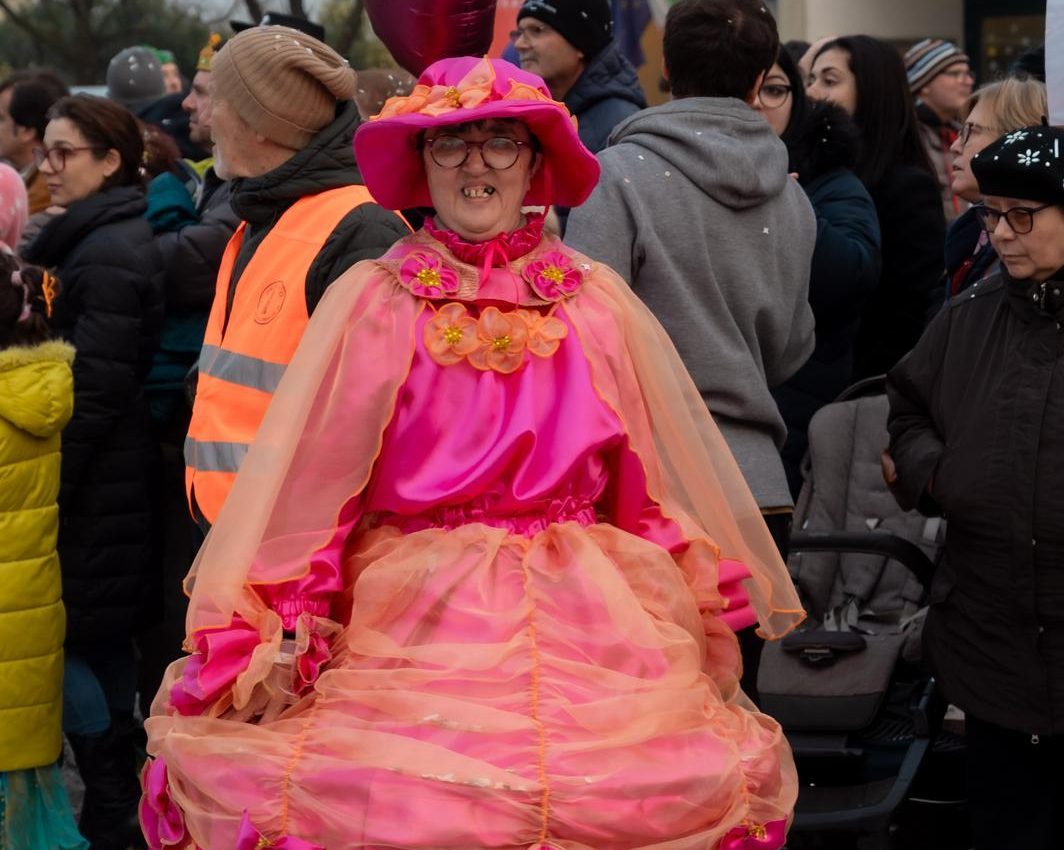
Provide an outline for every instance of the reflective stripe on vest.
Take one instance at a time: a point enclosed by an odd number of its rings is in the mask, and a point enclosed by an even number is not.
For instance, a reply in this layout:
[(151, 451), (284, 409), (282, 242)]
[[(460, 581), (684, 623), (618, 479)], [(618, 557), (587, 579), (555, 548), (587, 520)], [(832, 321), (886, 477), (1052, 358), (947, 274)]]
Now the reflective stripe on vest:
[(255, 250), (237, 284), (227, 321), (226, 313), (233, 269), (243, 241), (246, 223), (240, 224), (227, 246), (218, 273), (216, 292), (206, 331), (200, 359), (197, 392), (185, 448), (187, 494), (194, 514), (213, 524), (275, 392), (309, 321), (306, 306), (306, 277), (323, 246), (343, 218), (361, 204), (374, 202), (364, 186), (349, 186), (331, 190), (299, 200), (285, 212)]
[(261, 390), (272, 394), (280, 382), (286, 368), (285, 364), (271, 362), (239, 353), (229, 351), (213, 345), (204, 345), (199, 358), (198, 366), (200, 375), (206, 375), (246, 387)]
[(211, 472), (225, 472), (236, 473), (248, 451), (248, 445), (243, 443), (219, 442), (206, 442), (187, 437), (184, 446), (184, 451), (187, 464), (198, 471)]

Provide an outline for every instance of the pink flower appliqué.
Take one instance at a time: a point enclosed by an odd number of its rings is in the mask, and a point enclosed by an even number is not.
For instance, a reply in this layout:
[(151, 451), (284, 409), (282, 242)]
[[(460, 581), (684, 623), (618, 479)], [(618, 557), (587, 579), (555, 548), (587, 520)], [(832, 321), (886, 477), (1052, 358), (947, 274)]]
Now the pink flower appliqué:
[(783, 847), (786, 836), (785, 820), (776, 820), (761, 824), (746, 822), (734, 828), (725, 835), (719, 845), (719, 850), (778, 850)]
[(547, 253), (540, 258), (527, 264), (521, 274), (539, 296), (548, 301), (556, 301), (575, 293), (583, 282), (583, 273), (573, 266), (571, 259), (566, 255), (557, 251)]
[(568, 328), (563, 322), (551, 315), (544, 315), (532, 310), (521, 310), (519, 312), (526, 325), (528, 331), (527, 346), (528, 351), (534, 355), (541, 357), (550, 357), (556, 352), (560, 345), (561, 340), (568, 336)]
[(147, 760), (142, 773), (143, 794), (139, 807), (140, 822), (150, 850), (163, 850), (163, 848), (183, 845), (188, 839), (182, 813), (170, 796), (166, 763), (161, 757)]
[(459, 279), (457, 273), (443, 264), (439, 256), (431, 252), (424, 251), (411, 253), (404, 261), (400, 269), (400, 279), (414, 294), (429, 298), (441, 298), (455, 295), (459, 287)]
[(519, 312), (504, 314), (492, 305), (483, 311), (477, 324), (478, 347), (468, 355), (469, 362), (476, 368), (483, 371), (492, 370), (505, 374), (515, 372), (523, 363), (528, 334), (527, 325)]
[(463, 304), (452, 302), (439, 309), (434, 317), (426, 324), (424, 332), (424, 343), (432, 359), (441, 365), (452, 365), (462, 361), (480, 345), (477, 333), (477, 321), (469, 315)]

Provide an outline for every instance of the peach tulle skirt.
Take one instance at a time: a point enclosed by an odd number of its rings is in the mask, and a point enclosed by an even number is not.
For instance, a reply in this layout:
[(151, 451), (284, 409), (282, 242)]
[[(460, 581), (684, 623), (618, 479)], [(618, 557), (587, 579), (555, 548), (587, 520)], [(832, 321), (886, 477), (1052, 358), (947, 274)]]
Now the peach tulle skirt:
[(364, 534), (346, 560), (351, 617), (313, 691), (269, 723), (246, 723), (222, 718), (184, 717), (167, 710), (164, 697), (184, 662), (173, 665), (148, 725), (152, 751), (168, 764), (170, 795), (183, 814), (190, 838), (205, 850), (231, 850), (244, 812), (263, 834), (292, 835), (325, 848), (518, 848), (542, 844), (574, 850), (713, 848), (739, 826), (789, 819), (797, 784), (788, 747), (775, 721), (756, 712), (737, 688), (738, 657), (734, 635), (712, 617), (706, 626), (680, 570), (666, 550), (610, 526), (552, 525), (530, 539), (478, 524), (404, 534), (387, 526)]

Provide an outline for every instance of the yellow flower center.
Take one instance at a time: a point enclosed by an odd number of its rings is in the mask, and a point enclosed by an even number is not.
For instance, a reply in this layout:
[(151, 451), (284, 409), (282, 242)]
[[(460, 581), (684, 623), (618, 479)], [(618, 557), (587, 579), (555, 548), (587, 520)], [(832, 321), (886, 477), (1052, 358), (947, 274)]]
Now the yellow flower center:
[(458, 326), (450, 326), (445, 329), (443, 333), (444, 338), (449, 345), (454, 345), (461, 341), (463, 337), (463, 332)]
[(452, 86), (446, 90), (443, 96), (445, 100), (449, 101), (453, 107), (458, 108), (460, 105), (461, 94), (456, 87)]
[(760, 840), (764, 840), (767, 836), (767, 830), (762, 824), (747, 824), (747, 836)]
[(503, 351), (508, 349), (511, 343), (511, 337), (508, 335), (494, 338), (492, 345), (493, 349), (497, 351)]
[(559, 284), (563, 282), (565, 276), (563, 271), (554, 265), (550, 265), (542, 272), (543, 276), (555, 283)]
[(271, 846), (270, 840), (265, 836), (261, 836), (255, 846), (255, 850), (265, 850)]
[(417, 280), (424, 286), (431, 288), (439, 288), (441, 285), (441, 275), (437, 270), (426, 267), (421, 269), (416, 276)]

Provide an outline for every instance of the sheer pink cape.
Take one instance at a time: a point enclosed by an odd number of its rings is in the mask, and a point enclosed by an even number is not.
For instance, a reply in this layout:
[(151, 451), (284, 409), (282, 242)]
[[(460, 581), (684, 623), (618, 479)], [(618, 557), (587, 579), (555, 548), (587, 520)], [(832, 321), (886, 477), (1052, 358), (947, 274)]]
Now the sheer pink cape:
[[(234, 614), (278, 638), (275, 616), (250, 586), (286, 582), (307, 575), (311, 555), (331, 540), (340, 522), (339, 509), (365, 489), (412, 360), (415, 322), (425, 304), (401, 287), (391, 272), (370, 260), (356, 265), (330, 287), (277, 392), (216, 525), (223, 533), (210, 533), (185, 583), (190, 595), (186, 649), (192, 651), (195, 632), (230, 625)], [(596, 393), (619, 417), (644, 468), (649, 496), (679, 525), (691, 546), (677, 559), (703, 612), (715, 616), (722, 607), (714, 570), (705, 570), (706, 554), (743, 562), (752, 574), (745, 584), (765, 638), (781, 638), (805, 617), (788, 574), (733, 457), (663, 329), (625, 283), (610, 270), (579, 256), (589, 267), (582, 290), (564, 305), (590, 364)]]

